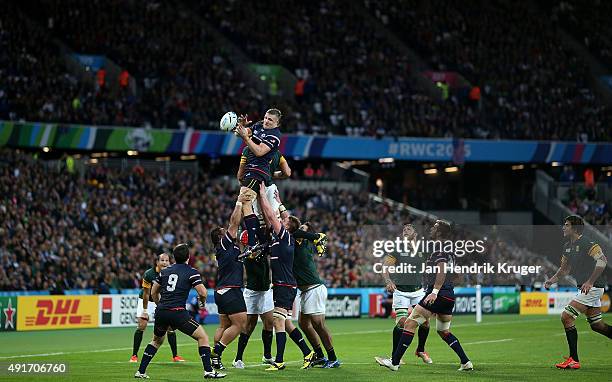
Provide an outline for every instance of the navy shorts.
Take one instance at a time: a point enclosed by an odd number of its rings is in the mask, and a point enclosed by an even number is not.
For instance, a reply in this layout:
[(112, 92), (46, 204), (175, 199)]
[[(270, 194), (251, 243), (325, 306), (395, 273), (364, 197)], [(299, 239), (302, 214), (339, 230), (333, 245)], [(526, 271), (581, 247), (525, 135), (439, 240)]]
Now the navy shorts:
[(454, 307), (455, 301), (454, 291), (451, 289), (443, 289), (439, 291), (437, 299), (433, 303), (428, 305), (423, 302), (426, 297), (431, 293), (431, 289), (427, 289), (425, 296), (421, 300), (418, 305), (429, 311), (433, 313), (447, 315), (452, 315)]
[(274, 285), (272, 289), (273, 289), (273, 293), (274, 307), (284, 308), (290, 312), (293, 308), (293, 304), (297, 294), (297, 288), (288, 286)]
[(194, 332), (200, 326), (185, 309), (175, 310), (161, 309), (157, 308), (155, 314), (154, 332), (155, 336), (160, 337), (164, 336), (169, 329), (173, 329), (178, 330), (190, 337)]
[(243, 294), (241, 288), (221, 288), (216, 290), (214, 296), (216, 305), (217, 305), (219, 314), (226, 314), (228, 315), (247, 311), (245, 302)]
[(260, 184), (263, 183), (266, 185), (271, 184), (271, 177), (262, 173), (258, 171), (250, 170), (245, 170), (245, 175), (241, 182), (241, 186), (249, 188), (258, 193), (259, 193)]

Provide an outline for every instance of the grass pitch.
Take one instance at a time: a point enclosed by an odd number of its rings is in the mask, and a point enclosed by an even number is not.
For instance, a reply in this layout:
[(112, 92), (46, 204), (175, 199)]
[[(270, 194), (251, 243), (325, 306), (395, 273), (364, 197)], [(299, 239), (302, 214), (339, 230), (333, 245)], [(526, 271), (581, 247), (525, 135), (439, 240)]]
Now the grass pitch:
[[(317, 369), (301, 370), (301, 353), (289, 338), (285, 355), (288, 366), (286, 370), (277, 372), (266, 372), (260, 362), (262, 353), (261, 328), (255, 330), (245, 354), (246, 370), (236, 370), (231, 367), (237, 341), (233, 342), (224, 353), (224, 364), (228, 369), (225, 381), (317, 381), (327, 380), (356, 381), (403, 381), (410, 379), (429, 381), (600, 381), (607, 380), (612, 373), (612, 341), (591, 331), (583, 317), (577, 321), (582, 369), (577, 371), (556, 370), (553, 365), (567, 355), (567, 345), (561, 323), (558, 316), (535, 316), (498, 315), (483, 317), (483, 323), (476, 324), (473, 316), (456, 316), (451, 330), (459, 339), (475, 367), (474, 372), (460, 373), (456, 371), (459, 365), (458, 359), (452, 350), (431, 330), (426, 349), (434, 361), (433, 365), (426, 365), (414, 357), (415, 340), (406, 354), (407, 364), (401, 367), (399, 372), (392, 372), (377, 365), (372, 358), (377, 355), (388, 356), (391, 350), (391, 331), (394, 321), (380, 319), (328, 320), (328, 325), (333, 333), (336, 353), (343, 363), (340, 369)], [(139, 364), (129, 363), (134, 328), (112, 328), (34, 332), (12, 332), (0, 334), (0, 362), (5, 368), (7, 363), (64, 362), (69, 363), (69, 372), (65, 375), (28, 375), (10, 376), (0, 373), (0, 380), (95, 381), (130, 381)], [(202, 367), (197, 351), (196, 342), (178, 332), (179, 354), (186, 359), (186, 363), (172, 363), (169, 346), (165, 343), (152, 361), (147, 371), (152, 381), (202, 381)], [(145, 331), (139, 357), (152, 335), (152, 326)], [(207, 333), (211, 338), (216, 326), (205, 326)], [(608, 314), (603, 318), (610, 323), (612, 315)]]

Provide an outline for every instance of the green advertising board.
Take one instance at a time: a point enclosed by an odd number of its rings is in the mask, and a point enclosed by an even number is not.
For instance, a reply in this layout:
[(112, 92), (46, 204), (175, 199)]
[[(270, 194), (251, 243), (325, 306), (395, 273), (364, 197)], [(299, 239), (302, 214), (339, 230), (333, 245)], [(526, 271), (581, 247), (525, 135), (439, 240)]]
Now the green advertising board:
[(17, 313), (17, 296), (12, 296), (10, 297), (0, 297), (0, 331), (16, 331)]
[(498, 313), (519, 313), (520, 303), (520, 294), (515, 292), (511, 293), (493, 293), (493, 312), (497, 314)]

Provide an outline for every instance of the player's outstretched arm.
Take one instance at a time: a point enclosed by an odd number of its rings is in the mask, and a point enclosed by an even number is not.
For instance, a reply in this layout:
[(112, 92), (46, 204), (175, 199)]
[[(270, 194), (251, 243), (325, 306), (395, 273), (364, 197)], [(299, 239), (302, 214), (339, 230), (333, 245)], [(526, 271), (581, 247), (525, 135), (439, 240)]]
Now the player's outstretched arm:
[[(151, 296), (153, 301), (157, 304), (159, 304), (160, 296), (159, 291), (160, 293), (160, 284), (159, 284), (155, 281), (154, 280), (151, 290)], [(143, 308), (144, 306), (144, 293), (143, 295)]]
[(262, 210), (265, 219), (267, 223), (277, 235), (280, 232), (281, 224), (266, 197), (265, 187), (263, 183), (260, 184), (259, 200), (259, 204)]
[(229, 226), (228, 228), (228, 232), (231, 237), (236, 238), (239, 225), (242, 217), (242, 213), (243, 203), (246, 203), (249, 198), (246, 194), (241, 194), (239, 196), (234, 209), (230, 218)]

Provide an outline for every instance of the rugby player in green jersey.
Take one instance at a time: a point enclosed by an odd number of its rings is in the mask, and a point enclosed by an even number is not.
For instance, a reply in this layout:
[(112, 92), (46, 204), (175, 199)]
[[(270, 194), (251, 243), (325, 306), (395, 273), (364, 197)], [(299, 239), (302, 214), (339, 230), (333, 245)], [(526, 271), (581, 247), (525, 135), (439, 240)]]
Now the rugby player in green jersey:
[(557, 272), (550, 279), (545, 282), (544, 286), (548, 288), (562, 277), (569, 274), (573, 276), (577, 284), (578, 292), (571, 302), (567, 305), (561, 315), (561, 320), (564, 326), (569, 349), (569, 356), (565, 361), (554, 365), (560, 369), (580, 369), (580, 364), (577, 349), (577, 338), (578, 334), (575, 325), (575, 321), (579, 315), (584, 313), (592, 330), (612, 339), (612, 327), (602, 320), (601, 300), (606, 282), (603, 273), (607, 265), (607, 260), (600, 245), (583, 235), (584, 227), (584, 221), (580, 216), (572, 215), (565, 218), (563, 229), (563, 234), (567, 241), (564, 245), (561, 260), (561, 265)]

